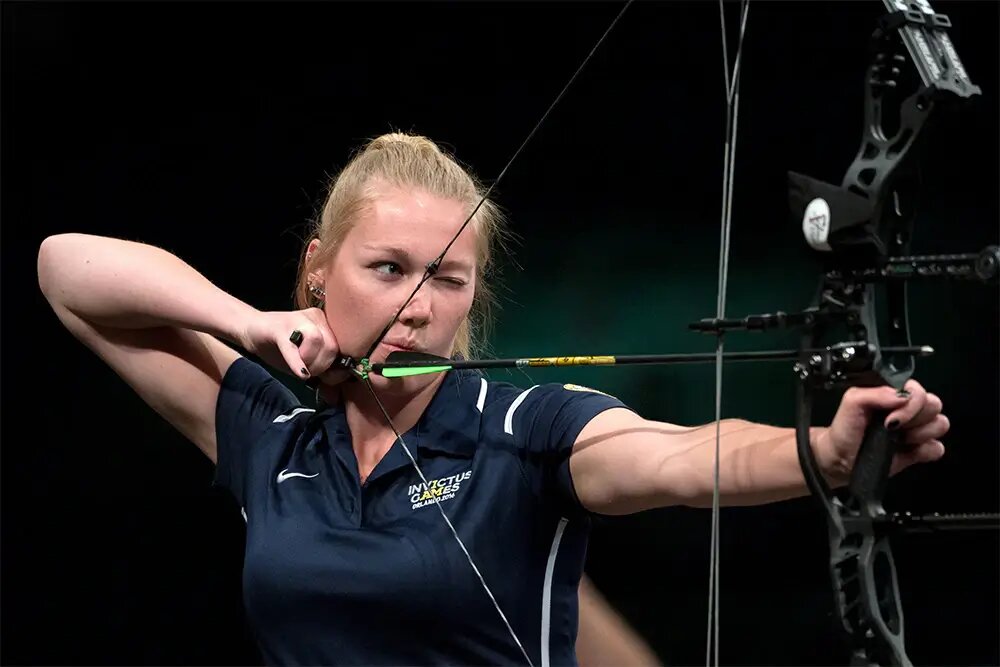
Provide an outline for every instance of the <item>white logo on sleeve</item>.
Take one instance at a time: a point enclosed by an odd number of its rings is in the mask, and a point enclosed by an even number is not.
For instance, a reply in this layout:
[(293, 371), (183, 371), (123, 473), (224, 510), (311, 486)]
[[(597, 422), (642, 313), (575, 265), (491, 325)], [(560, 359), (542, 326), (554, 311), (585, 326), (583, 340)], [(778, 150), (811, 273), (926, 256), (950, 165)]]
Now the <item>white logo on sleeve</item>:
[(296, 477), (311, 478), (317, 477), (319, 473), (308, 475), (303, 473), (293, 472), (288, 472), (288, 468), (278, 473), (277, 477), (277, 481), (279, 484), (285, 481), (290, 478)]

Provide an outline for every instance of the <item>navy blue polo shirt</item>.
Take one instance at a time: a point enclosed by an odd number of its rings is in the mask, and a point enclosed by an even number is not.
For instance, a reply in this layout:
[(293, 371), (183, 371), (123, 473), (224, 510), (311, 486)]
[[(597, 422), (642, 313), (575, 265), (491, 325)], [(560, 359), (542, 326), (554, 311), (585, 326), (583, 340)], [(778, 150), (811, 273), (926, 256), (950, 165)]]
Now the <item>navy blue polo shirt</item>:
[(362, 486), (345, 415), (341, 406), (323, 406), (319, 411), (303, 406), (289, 389), (251, 360), (240, 358), (225, 373), (217, 405), (218, 484), (230, 491), (241, 507), (248, 527), (242, 588), (248, 617), (266, 663), (323, 665), (526, 664), (523, 656), (433, 500), (447, 514), (535, 667), (576, 664), (577, 590), (584, 563), (589, 521), (573, 490), (568, 461), (574, 441), (587, 422), (606, 409), (625, 406), (616, 398), (577, 386), (551, 383), (526, 388), (485, 379), (476, 371), (449, 371), (419, 422), (402, 436), (427, 480), (422, 480), (397, 439)]

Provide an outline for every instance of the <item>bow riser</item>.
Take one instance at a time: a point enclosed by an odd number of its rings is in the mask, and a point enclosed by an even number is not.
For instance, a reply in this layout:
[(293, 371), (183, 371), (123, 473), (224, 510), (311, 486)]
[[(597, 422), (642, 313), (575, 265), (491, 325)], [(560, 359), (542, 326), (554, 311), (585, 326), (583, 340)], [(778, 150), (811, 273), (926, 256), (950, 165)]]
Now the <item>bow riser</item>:
[[(885, 427), (886, 412), (875, 411), (854, 463), (845, 503), (837, 500), (826, 484), (815, 484), (822, 476), (811, 453), (809, 408), (798, 415), (805, 422), (797, 429), (799, 458), (803, 469), (813, 471), (811, 489), (828, 517), (831, 577), (837, 614), (851, 648), (851, 665), (887, 664), (910, 665), (903, 641), (903, 615), (898, 592), (898, 580), (888, 538), (878, 524), (886, 515), (882, 502), (898, 440)], [(913, 223), (916, 179), (912, 159), (933, 105), (921, 91), (906, 98), (900, 108), (898, 129), (890, 135), (884, 127), (885, 104), (895, 84), (898, 39), (881, 28), (873, 35), (873, 58), (866, 75), (865, 118), (861, 147), (844, 177), (839, 195), (864, 199), (861, 216), (848, 225), (832, 229), (829, 237), (830, 263), (836, 267), (869, 266), (890, 255), (908, 255)], [(885, 341), (880, 340), (876, 284), (833, 279), (837, 272), (826, 271), (812, 307), (822, 314), (803, 336), (803, 349), (813, 348), (835, 328), (847, 327), (850, 339), (864, 341), (873, 352), (868, 366), (850, 377), (841, 372), (800, 375), (801, 400), (811, 406), (813, 392), (846, 385), (867, 386), (886, 384), (901, 390), (914, 371), (913, 355), (882, 356), (881, 343), (910, 345), (905, 281), (885, 283), (887, 332)], [(834, 200), (831, 211), (840, 208)]]
[[(887, 334), (879, 341), (878, 284), (850, 280), (855, 267), (886, 266), (888, 256), (909, 256), (917, 191), (916, 157), (927, 123), (939, 100), (964, 99), (980, 91), (970, 84), (953, 48), (940, 29), (948, 22), (924, 3), (921, 17), (898, 11), (883, 18), (872, 37), (873, 57), (866, 76), (865, 119), (861, 146), (838, 191), (824, 185), (824, 189), (835, 196), (828, 211), (853, 211), (852, 216), (815, 221), (804, 220), (804, 231), (812, 221), (813, 247), (828, 251), (834, 270), (826, 272), (813, 307), (818, 315), (803, 337), (803, 349), (815, 348), (833, 325), (844, 324), (853, 340), (864, 341), (874, 353), (869, 367), (849, 378), (845, 373), (800, 372), (800, 409), (796, 433), (800, 462), (812, 492), (828, 516), (830, 568), (838, 617), (851, 645), (851, 665), (910, 665), (903, 639), (903, 617), (896, 572), (889, 541), (887, 515), (882, 504), (899, 437), (885, 428), (886, 411), (873, 413), (855, 461), (843, 503), (835, 497), (819, 472), (809, 438), (812, 392), (839, 386), (889, 385), (901, 391), (915, 369), (914, 355), (882, 356), (882, 345), (910, 346), (906, 280), (884, 282)], [(900, 103), (897, 130), (888, 133), (883, 122), (900, 74), (900, 45), (907, 48), (924, 84)], [(793, 194), (800, 196), (818, 182), (796, 175), (792, 177)], [(938, 67), (942, 53), (949, 67)], [(823, 222), (830, 226), (824, 239)], [(935, 34), (924, 32), (927, 24)]]
[[(810, 432), (814, 393), (845, 382), (858, 386), (844, 371), (834, 370), (832, 374), (821, 372), (800, 373), (796, 427), (797, 452), (809, 490), (822, 507), (827, 518), (830, 553), (829, 565), (837, 615), (845, 635), (851, 644), (851, 665), (889, 664), (910, 665), (903, 644), (903, 615), (898, 592), (898, 582), (887, 535), (881, 527), (886, 515), (881, 503), (893, 455), (897, 446), (893, 436), (883, 425), (884, 414), (875, 416), (862, 444), (852, 471), (848, 498), (842, 502), (830, 489), (813, 454)], [(821, 326), (804, 334), (803, 348), (817, 339)], [(871, 370), (860, 373), (865, 377), (871, 377)], [(804, 358), (799, 364), (811, 362)]]
[[(892, 353), (886, 348), (911, 348), (907, 305), (907, 280), (917, 277), (971, 277), (987, 282), (995, 280), (999, 253), (993, 248), (967, 255), (910, 257), (910, 245), (916, 208), (918, 155), (934, 111), (981, 94), (970, 82), (944, 30), (951, 23), (921, 1), (919, 11), (912, 11), (903, 2), (884, 0), (891, 13), (881, 19), (871, 38), (871, 60), (865, 74), (865, 104), (861, 146), (838, 187), (794, 172), (789, 172), (789, 203), (809, 245), (824, 254), (825, 269), (810, 307), (801, 312), (753, 315), (741, 320), (713, 319), (690, 325), (698, 331), (719, 333), (727, 329), (802, 328), (800, 355), (795, 367), (797, 378), (796, 450), (807, 485), (827, 518), (831, 574), (838, 620), (851, 647), (851, 665), (910, 665), (903, 641), (903, 616), (896, 573), (888, 536), (895, 525), (882, 504), (899, 436), (885, 427), (886, 411), (872, 414), (842, 499), (833, 493), (812, 451), (811, 437), (813, 398), (821, 392), (847, 387), (887, 385), (901, 391), (915, 370), (915, 355)], [(905, 97), (898, 95), (907, 51), (920, 79), (915, 91)], [(815, 354), (816, 348), (838, 350), (840, 356)]]

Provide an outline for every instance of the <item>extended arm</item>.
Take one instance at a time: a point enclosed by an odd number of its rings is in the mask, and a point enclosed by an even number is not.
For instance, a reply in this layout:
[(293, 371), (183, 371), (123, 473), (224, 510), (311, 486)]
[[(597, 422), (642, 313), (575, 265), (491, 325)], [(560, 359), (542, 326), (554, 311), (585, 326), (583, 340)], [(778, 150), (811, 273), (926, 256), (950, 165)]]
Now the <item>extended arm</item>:
[[(627, 409), (617, 408), (600, 413), (583, 428), (574, 445), (569, 465), (578, 496), (586, 509), (603, 514), (622, 514), (671, 505), (711, 506), (714, 491), (717, 429), (719, 434), (719, 492), (721, 505), (757, 505), (809, 494), (798, 458), (794, 430), (732, 419), (691, 428), (643, 419)], [(940, 438), (948, 432), (949, 424), (940, 399), (911, 378), (902, 394), (890, 386), (848, 388), (829, 427), (810, 428), (810, 444), (819, 467), (831, 488), (845, 484), (850, 477), (859, 449), (874, 414), (884, 415), (883, 426), (900, 431), (900, 449), (893, 454), (890, 474), (895, 474), (913, 464), (938, 460), (945, 452)]]
[[(601, 413), (584, 428), (576, 442), (570, 462), (572, 475), (578, 496), (585, 507), (597, 513), (614, 515), (673, 505), (705, 507), (712, 503), (716, 438), (716, 423), (687, 427), (647, 420), (626, 409), (613, 409)], [(755, 505), (799, 496), (809, 493), (798, 463), (793, 430), (727, 418), (720, 423), (720, 502), (724, 505)], [(832, 468), (832, 464), (817, 450), (821, 465)], [(813, 443), (824, 429), (813, 429)]]

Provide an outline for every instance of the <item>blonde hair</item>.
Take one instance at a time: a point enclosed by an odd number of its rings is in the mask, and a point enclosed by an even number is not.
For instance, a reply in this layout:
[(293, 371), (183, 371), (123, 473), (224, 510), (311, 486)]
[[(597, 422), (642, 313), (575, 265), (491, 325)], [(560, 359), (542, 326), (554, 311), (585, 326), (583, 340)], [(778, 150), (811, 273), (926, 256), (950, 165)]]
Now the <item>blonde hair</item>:
[[(352, 225), (371, 203), (374, 195), (372, 184), (376, 180), (401, 188), (418, 188), (437, 196), (465, 203), (467, 217), (483, 198), (483, 188), (476, 178), (427, 137), (402, 133), (389, 133), (371, 140), (357, 152), (340, 173), (331, 180), (325, 202), (306, 239), (300, 261), (294, 296), (295, 306), (300, 309), (319, 305), (318, 299), (309, 292), (308, 276), (333, 258)], [(487, 281), (492, 273), (492, 257), (495, 246), (503, 241), (503, 218), (498, 206), (485, 199), (469, 223), (476, 235), (476, 289), (470, 314), (460, 326), (455, 339), (454, 353), (469, 358), (474, 350), (480, 351), (491, 322), (491, 312), (495, 304), (495, 295)], [(309, 256), (306, 251), (312, 239), (321, 241), (318, 250)]]

